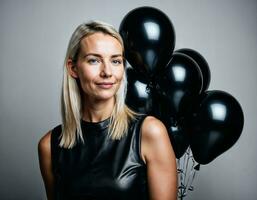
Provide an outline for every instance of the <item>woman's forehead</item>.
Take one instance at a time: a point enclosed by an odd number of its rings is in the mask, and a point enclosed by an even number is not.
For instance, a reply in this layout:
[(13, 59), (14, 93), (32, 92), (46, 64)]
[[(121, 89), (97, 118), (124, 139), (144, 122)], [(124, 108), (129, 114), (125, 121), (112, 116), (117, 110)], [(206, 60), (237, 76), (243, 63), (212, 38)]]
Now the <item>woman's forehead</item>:
[(122, 45), (120, 43), (116, 38), (110, 35), (99, 32), (97, 32), (86, 37), (81, 40), (81, 51), (85, 52), (86, 53), (96, 53), (101, 54), (99, 53), (108, 54), (121, 54), (123, 51)]

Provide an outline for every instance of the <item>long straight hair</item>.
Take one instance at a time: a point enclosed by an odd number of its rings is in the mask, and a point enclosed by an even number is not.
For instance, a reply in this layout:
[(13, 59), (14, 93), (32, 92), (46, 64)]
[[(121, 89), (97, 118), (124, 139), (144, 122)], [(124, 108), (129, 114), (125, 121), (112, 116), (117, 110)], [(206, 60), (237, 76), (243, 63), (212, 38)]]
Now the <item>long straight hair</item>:
[[(123, 57), (124, 55), (124, 45), (121, 37), (117, 31), (110, 25), (102, 22), (96, 21), (90, 21), (92, 22), (82, 24), (78, 26), (72, 35), (70, 40), (68, 46), (64, 63), (64, 69), (62, 86), (61, 103), (62, 127), (62, 132), (59, 146), (66, 148), (71, 148), (75, 146), (77, 141), (77, 138), (83, 142), (84, 142), (82, 132), (81, 126), (82, 112), (82, 101), (81, 97), (79, 83), (68, 73), (67, 66), (67, 62), (69, 58), (74, 62), (76, 62), (80, 49), (80, 43), (82, 39), (86, 37), (95, 33), (100, 32), (111, 36), (117, 39), (122, 46), (123, 50)], [(113, 139), (120, 139), (126, 134), (129, 124), (132, 119), (135, 119), (138, 114), (133, 111), (126, 106), (125, 100), (127, 89), (126, 69), (124, 71), (123, 79), (117, 92), (115, 95), (115, 103), (114, 108), (111, 114), (109, 127), (108, 128), (108, 135)]]

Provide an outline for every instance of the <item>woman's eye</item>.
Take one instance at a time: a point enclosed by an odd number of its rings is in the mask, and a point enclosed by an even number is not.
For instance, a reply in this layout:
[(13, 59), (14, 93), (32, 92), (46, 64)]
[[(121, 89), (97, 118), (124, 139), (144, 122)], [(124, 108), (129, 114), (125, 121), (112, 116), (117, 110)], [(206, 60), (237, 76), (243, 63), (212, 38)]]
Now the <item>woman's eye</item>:
[(97, 59), (89, 59), (87, 62), (90, 64), (98, 64), (100, 61)]
[(122, 60), (118, 59), (114, 60), (111, 62), (115, 65), (119, 65), (122, 64)]

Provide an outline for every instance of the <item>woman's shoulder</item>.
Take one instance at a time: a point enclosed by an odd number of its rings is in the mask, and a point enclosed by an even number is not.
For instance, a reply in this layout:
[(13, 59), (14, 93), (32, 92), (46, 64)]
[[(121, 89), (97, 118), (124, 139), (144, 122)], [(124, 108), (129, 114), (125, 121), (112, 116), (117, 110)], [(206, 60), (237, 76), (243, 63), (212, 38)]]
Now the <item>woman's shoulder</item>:
[(61, 125), (59, 125), (50, 130), (46, 133), (43, 136), (39, 141), (38, 144), (38, 152), (42, 154), (49, 154), (47, 155), (51, 154), (51, 144), (53, 137), (53, 136), (57, 136), (56, 138), (58, 138), (57, 134), (58, 136), (61, 133)]
[(171, 144), (167, 130), (164, 124), (160, 120), (155, 117), (151, 116), (147, 116), (144, 120), (141, 129), (142, 139), (141, 144), (142, 142), (142, 155), (144, 159), (144, 160), (148, 161), (158, 159), (158, 157), (162, 156), (163, 152), (171, 152), (172, 150)]
[(38, 144), (38, 152), (40, 157), (43, 157), (51, 154), (51, 136), (52, 130), (49, 131), (45, 134), (44, 135), (39, 141)]
[(164, 134), (167, 134), (167, 130), (165, 126), (162, 121), (153, 116), (147, 115), (149, 116), (145, 116), (145, 117), (142, 124), (142, 130), (143, 134), (147, 136), (147, 137), (151, 137), (156, 138), (154, 137), (159, 137)]

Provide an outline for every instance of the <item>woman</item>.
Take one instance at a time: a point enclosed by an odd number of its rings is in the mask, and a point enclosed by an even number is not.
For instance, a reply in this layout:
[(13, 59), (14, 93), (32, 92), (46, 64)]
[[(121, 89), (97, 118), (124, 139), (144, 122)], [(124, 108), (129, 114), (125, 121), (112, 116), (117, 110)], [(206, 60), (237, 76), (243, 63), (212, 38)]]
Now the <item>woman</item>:
[(62, 119), (63, 123), (47, 133), (39, 142), (38, 146), (40, 167), (45, 186), (48, 199), (67, 199), (78, 200), (109, 199), (113, 200), (138, 199), (171, 200), (176, 199), (177, 189), (177, 177), (175, 157), (165, 126), (156, 118), (135, 113), (125, 105), (126, 85), (124, 50), (122, 39), (116, 30), (110, 25), (100, 22), (91, 22), (86, 24), (81, 24), (74, 32), (69, 43), (64, 65), (64, 73), (62, 91)]

